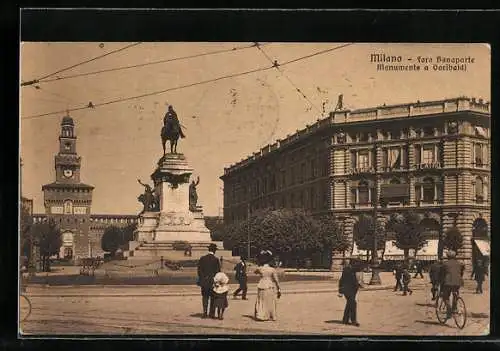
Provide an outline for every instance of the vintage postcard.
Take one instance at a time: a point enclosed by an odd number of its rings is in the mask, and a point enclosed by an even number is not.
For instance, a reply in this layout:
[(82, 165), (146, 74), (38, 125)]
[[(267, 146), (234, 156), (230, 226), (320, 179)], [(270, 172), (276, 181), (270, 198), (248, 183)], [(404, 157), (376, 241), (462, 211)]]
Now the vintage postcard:
[(21, 197), (19, 247), (19, 332), (21, 336), (102, 335), (316, 335), (477, 336), (490, 334), (490, 249), (491, 161), (490, 48), (489, 44), (322, 42), (22, 42), (20, 53), (20, 172)]

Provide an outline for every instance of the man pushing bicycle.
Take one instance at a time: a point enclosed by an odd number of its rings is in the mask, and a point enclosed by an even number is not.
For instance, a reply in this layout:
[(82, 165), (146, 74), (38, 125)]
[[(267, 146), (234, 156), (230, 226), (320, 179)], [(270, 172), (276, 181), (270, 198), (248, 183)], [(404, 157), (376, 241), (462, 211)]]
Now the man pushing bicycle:
[[(460, 262), (456, 258), (456, 253), (453, 251), (447, 251), (447, 260), (442, 264), (441, 275), (441, 291), (442, 297), (446, 303), (447, 309), (447, 317), (450, 318), (452, 313), (456, 311), (457, 303), (457, 298), (459, 294), (460, 287), (464, 285), (463, 277), (465, 266)], [(449, 300), (451, 294), (453, 294), (453, 299), (451, 309), (450, 306)]]

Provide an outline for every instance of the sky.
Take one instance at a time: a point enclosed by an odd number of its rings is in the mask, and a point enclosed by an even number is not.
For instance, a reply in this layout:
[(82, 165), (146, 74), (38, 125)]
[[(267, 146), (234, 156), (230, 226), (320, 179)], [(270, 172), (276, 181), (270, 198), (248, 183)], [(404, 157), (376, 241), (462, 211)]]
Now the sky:
[[(173, 104), (187, 138), (179, 140), (178, 151), (184, 154), (200, 181), (198, 186), (199, 204), (203, 206), (205, 215), (222, 215), (223, 199), (223, 183), (219, 178), (227, 167), (250, 155), (262, 147), (326, 116), (335, 106), (339, 93), (344, 95), (344, 107), (353, 109), (466, 96), (490, 100), (490, 47), (485, 44), (405, 44), (357, 43), (312, 56), (308, 56), (347, 43), (261, 43), (262, 51), (248, 43), (138, 43), (88, 43), (24, 42), (21, 46), (20, 68), (21, 82), (39, 79), (41, 83), (20, 87), (20, 156), (23, 161), (22, 196), (34, 199), (34, 213), (44, 213), (42, 185), (55, 181), (54, 157), (58, 151), (60, 123), (66, 109), (86, 107), (90, 102), (98, 107), (69, 112), (76, 124), (77, 152), (82, 158), (81, 181), (94, 186), (92, 214), (138, 214), (142, 208), (136, 197), (144, 190), (137, 180), (152, 182), (150, 178), (162, 153), (160, 132), (167, 106)], [(370, 62), (370, 54), (402, 55), (403, 61), (410, 57), (418, 63), (418, 56), (431, 58), (435, 64), (438, 56), (449, 57), (474, 58), (465, 71), (416, 71), (395, 72), (377, 71), (376, 64)], [(298, 61), (275, 68), (101, 106), (101, 103), (142, 95), (271, 66), (271, 60), (280, 63), (305, 57)], [(226, 50), (225, 52), (118, 70), (49, 81), (56, 78)], [(131, 47), (83, 64), (77, 64), (127, 46)], [(78, 66), (50, 76), (45, 81), (40, 78), (74, 65)]]

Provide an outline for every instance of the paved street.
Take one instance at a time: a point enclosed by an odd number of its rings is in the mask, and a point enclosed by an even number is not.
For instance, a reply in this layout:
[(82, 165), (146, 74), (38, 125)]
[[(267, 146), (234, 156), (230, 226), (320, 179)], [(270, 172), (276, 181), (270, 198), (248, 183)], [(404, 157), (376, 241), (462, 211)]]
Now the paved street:
[(33, 313), (21, 327), (25, 334), (185, 334), (312, 334), (337, 335), (487, 335), (489, 330), (489, 291), (487, 286), (483, 295), (473, 294), (473, 282), (468, 280), (462, 294), (468, 310), (468, 322), (463, 330), (457, 329), (452, 320), (443, 326), (438, 324), (429, 294), (429, 286), (425, 280), (413, 279), (415, 292), (410, 296), (402, 296), (391, 289), (375, 290), (366, 289), (358, 294), (359, 327), (340, 325), (345, 299), (336, 296), (336, 282), (291, 282), (282, 284), (283, 295), (278, 306), (279, 320), (275, 322), (257, 322), (252, 318), (255, 299), (254, 286), (250, 287), (249, 301), (230, 300), (224, 321), (200, 319), (201, 300), (194, 286), (159, 287), (155, 288), (138, 287), (54, 287), (29, 289), (28, 293), (33, 306)]

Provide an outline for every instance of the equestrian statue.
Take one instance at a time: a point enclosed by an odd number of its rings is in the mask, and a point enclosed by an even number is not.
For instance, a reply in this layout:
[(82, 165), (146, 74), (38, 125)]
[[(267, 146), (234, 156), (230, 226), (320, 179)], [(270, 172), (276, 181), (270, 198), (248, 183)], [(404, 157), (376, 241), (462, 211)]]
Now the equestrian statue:
[(182, 130), (181, 125), (175, 112), (172, 105), (169, 105), (167, 113), (165, 114), (163, 122), (164, 124), (161, 131), (161, 135), (163, 150), (163, 154), (165, 157), (166, 149), (166, 141), (169, 140), (170, 142), (170, 153), (177, 153), (176, 147), (179, 138), (186, 138)]

